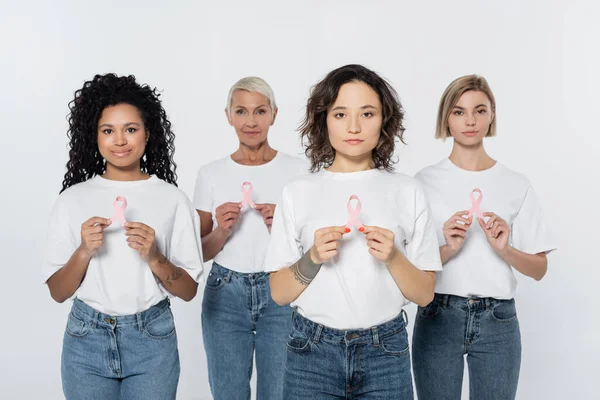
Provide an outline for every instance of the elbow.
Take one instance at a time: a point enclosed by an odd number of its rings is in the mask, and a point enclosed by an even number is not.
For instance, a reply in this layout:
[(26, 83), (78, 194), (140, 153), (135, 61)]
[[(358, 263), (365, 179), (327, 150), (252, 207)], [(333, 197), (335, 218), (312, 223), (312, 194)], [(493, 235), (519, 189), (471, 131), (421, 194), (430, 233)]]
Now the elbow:
[(421, 307), (425, 307), (427, 306), (433, 301), (434, 297), (434, 293), (432, 290), (431, 293), (428, 294), (417, 301), (416, 304)]
[(57, 293), (56, 293), (50, 289), (50, 294), (52, 299), (56, 302), (60, 304), (65, 302), (68, 298), (69, 297), (62, 296)]
[(547, 265), (545, 265), (534, 277), (533, 275), (533, 279), (537, 281), (541, 281), (545, 276), (547, 272)]
[(277, 278), (273, 277), (277, 274), (275, 273), (270, 273), (270, 292), (272, 300), (279, 306), (284, 306), (290, 303), (289, 299), (284, 295), (281, 290), (278, 290)]
[(186, 302), (190, 302), (191, 300), (195, 298), (196, 294), (197, 294), (198, 284), (197, 282), (194, 282), (193, 288), (192, 288), (186, 293), (184, 293), (179, 297)]

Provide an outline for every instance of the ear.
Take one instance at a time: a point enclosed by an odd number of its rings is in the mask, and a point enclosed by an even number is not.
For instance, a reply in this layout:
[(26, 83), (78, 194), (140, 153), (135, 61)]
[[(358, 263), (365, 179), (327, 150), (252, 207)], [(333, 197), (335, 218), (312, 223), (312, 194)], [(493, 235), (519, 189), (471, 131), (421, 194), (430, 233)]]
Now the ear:
[(278, 108), (276, 107), (273, 113), (273, 116), (272, 121), (270, 125), (273, 126), (275, 122), (278, 112)]
[(230, 126), (233, 126), (233, 122), (232, 121), (231, 116), (228, 112), (227, 108), (225, 108), (225, 111), (224, 109), (226, 116), (226, 117)]
[(148, 130), (145, 130), (145, 144), (147, 144), (148, 143), (150, 134), (149, 134)]

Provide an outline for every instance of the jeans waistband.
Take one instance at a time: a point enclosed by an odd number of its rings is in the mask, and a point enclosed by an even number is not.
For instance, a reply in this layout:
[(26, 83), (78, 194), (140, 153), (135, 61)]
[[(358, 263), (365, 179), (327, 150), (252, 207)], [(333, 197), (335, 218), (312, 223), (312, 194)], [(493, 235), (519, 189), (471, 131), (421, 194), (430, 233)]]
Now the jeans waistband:
[(328, 327), (312, 321), (302, 316), (295, 310), (292, 315), (292, 325), (296, 330), (304, 333), (316, 343), (320, 341), (337, 342), (346, 342), (346, 344), (354, 344), (373, 343), (378, 346), (380, 339), (381, 339), (399, 332), (405, 329), (408, 321), (405, 310), (403, 310), (398, 316), (389, 321), (379, 325), (364, 329), (357, 329), (341, 330)]
[(488, 309), (493, 308), (496, 304), (505, 303), (514, 303), (514, 299), (506, 300), (502, 300), (489, 297), (469, 297), (469, 298), (453, 295), (436, 293), (433, 301), (442, 306), (443, 307), (469, 308), (474, 309)]
[(71, 312), (80, 319), (90, 321), (96, 326), (105, 326), (113, 328), (118, 327), (123, 327), (135, 325), (141, 330), (148, 324), (170, 308), (170, 300), (166, 298), (155, 305), (146, 310), (132, 315), (116, 316), (112, 316), (98, 311), (88, 305), (84, 302), (76, 298), (73, 303)]
[(212, 268), (214, 269), (221, 275), (225, 278), (222, 278), (227, 282), (229, 282), (233, 276), (254, 280), (257, 280), (261, 278), (268, 278), (269, 274), (268, 272), (243, 273), (231, 270), (213, 261)]

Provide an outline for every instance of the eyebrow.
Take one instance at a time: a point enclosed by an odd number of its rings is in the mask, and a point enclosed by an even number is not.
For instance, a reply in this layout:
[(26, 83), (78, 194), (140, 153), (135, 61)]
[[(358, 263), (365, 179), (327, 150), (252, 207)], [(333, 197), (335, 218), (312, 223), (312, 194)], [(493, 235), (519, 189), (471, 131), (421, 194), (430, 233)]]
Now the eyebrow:
[[(486, 107), (487, 109), (487, 105), (483, 104), (480, 104), (476, 106), (473, 108)], [(461, 110), (464, 110), (464, 108), (456, 105), (453, 107)]]
[[(246, 107), (241, 105), (236, 105), (238, 106), (234, 106), (234, 109), (246, 109)], [(260, 105), (255, 107), (255, 109), (257, 109), (262, 107), (266, 107), (269, 105), (263, 104)]]
[[(362, 110), (367, 109), (369, 108), (372, 108), (377, 109), (377, 107), (370, 105), (365, 105), (359, 108)], [(330, 111), (341, 110), (345, 110), (348, 108), (344, 106), (339, 106), (334, 108)]]
[[(132, 125), (139, 126), (141, 125), (135, 122), (129, 122), (123, 125), (126, 127), (130, 126)], [(115, 127), (111, 124), (106, 123), (101, 125), (100, 124), (99, 128), (106, 127), (112, 128)]]

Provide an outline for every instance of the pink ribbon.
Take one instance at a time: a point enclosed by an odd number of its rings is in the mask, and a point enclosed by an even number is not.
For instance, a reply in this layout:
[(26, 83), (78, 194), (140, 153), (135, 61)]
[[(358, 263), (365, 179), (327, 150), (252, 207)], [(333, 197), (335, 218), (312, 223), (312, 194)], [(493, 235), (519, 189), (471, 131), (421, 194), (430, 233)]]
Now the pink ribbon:
[(242, 192), (244, 196), (244, 197), (241, 204), (242, 208), (248, 204), (251, 208), (255, 208), (255, 205), (252, 199), (252, 195), (253, 189), (252, 184), (247, 181), (242, 183)]
[[(352, 195), (349, 199), (347, 204), (347, 208), (349, 216), (349, 220), (345, 226), (348, 230), (352, 230), (352, 226), (356, 226), (360, 232), (364, 231), (364, 227), (359, 218), (359, 215), (362, 208), (361, 202), (357, 195)], [(351, 201), (356, 199), (357, 203), (356, 208), (352, 208)]]
[(114, 202), (113, 201), (113, 206), (115, 214), (109, 219), (111, 219), (113, 223), (117, 221), (118, 220), (123, 227), (126, 222), (124, 215), (124, 212), (127, 206), (127, 202), (125, 198), (126, 197), (118, 196)]
[[(483, 196), (481, 190), (477, 188), (475, 188), (471, 193), (470, 195), (472, 206), (468, 214), (468, 218), (472, 218), (472, 215), (477, 214), (478, 218), (483, 218), (483, 215), (481, 211), (480, 206), (482, 199)], [(477, 198), (475, 197), (475, 193), (479, 193), (479, 197)]]

